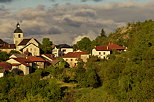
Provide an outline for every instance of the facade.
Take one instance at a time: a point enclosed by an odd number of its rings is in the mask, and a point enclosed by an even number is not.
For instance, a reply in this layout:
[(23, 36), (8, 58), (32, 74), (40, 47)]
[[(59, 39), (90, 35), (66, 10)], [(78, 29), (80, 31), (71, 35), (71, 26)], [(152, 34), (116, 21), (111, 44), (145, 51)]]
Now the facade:
[(52, 50), (52, 54), (56, 55), (55, 56), (55, 57), (59, 57), (64, 55), (70, 52), (71, 52), (75, 51), (72, 49), (74, 48), (66, 44), (61, 44), (59, 45), (55, 45), (54, 49)]
[(97, 56), (102, 59), (107, 59), (107, 56), (110, 55), (112, 50), (107, 46), (97, 46), (93, 49), (92, 50), (92, 54), (93, 56)]
[(124, 47), (122, 47), (118, 45), (113, 43), (110, 43), (106, 46), (94, 46), (96, 47), (92, 49), (92, 54), (93, 56), (97, 56), (102, 59), (108, 59), (108, 57), (107, 56), (111, 54), (112, 54), (112, 53), (114, 50), (119, 51), (124, 51), (127, 49)]
[(0, 45), (0, 51), (4, 51), (8, 53), (10, 53), (11, 50), (16, 50), (16, 48), (15, 44), (2, 44), (4, 45)]
[(27, 59), (33, 62), (33, 63), (32, 67), (35, 68), (45, 68), (45, 62), (46, 62), (43, 58), (39, 57), (30, 56), (32, 57), (27, 57)]
[(68, 53), (62, 57), (70, 66), (71, 67), (75, 67), (77, 65), (78, 61), (83, 60), (85, 63), (89, 57), (89, 56), (90, 55), (85, 52), (70, 52)]
[(21, 49), (19, 50), (24, 54), (28, 53), (27, 52), (32, 56), (40, 56), (40, 48), (34, 44), (32, 43), (31, 43), (27, 45)]
[(24, 75), (26, 75), (30, 73), (31, 73), (31, 71), (32, 61), (25, 58), (13, 58), (6, 61), (12, 65), (12, 71), (15, 69), (17, 69), (21, 71)]

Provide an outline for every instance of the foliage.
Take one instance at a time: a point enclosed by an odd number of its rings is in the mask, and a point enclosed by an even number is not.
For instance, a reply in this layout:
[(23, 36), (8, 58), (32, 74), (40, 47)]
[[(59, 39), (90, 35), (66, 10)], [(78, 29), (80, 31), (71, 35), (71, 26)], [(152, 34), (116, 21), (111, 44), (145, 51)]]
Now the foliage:
[(42, 102), (60, 102), (62, 100), (63, 92), (60, 87), (55, 80), (50, 79), (46, 80), (41, 80), (42, 76), (42, 74), (44, 70), (37, 70), (36, 72), (30, 75), (25, 76), (11, 75), (5, 76), (7, 77), (0, 78), (0, 100), (6, 100), (8, 102)]
[(103, 37), (106, 37), (104, 29), (102, 29), (100, 34), (102, 38)]
[(42, 43), (42, 45), (40, 46), (44, 53), (51, 53), (52, 51), (52, 45), (51, 47), (52, 43), (49, 38), (43, 38)]
[(73, 45), (77, 48), (76, 49), (90, 53), (92, 48), (91, 44), (91, 40), (89, 38), (85, 37), (83, 38), (79, 41), (75, 44), (77, 45)]
[(9, 59), (9, 54), (6, 52), (0, 51), (0, 62), (3, 61), (5, 61)]
[(14, 54), (20, 54), (20, 52), (15, 50), (11, 50), (9, 54), (11, 55)]

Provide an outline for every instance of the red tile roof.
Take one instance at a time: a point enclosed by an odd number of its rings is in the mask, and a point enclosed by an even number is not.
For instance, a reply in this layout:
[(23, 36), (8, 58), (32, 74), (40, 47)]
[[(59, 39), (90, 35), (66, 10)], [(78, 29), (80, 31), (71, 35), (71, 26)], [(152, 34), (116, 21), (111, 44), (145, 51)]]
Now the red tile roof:
[(4, 62), (0, 62), (0, 67), (6, 69), (7, 70), (11, 70), (12, 69), (12, 65), (8, 63)]
[(109, 43), (108, 46), (109, 48), (113, 50), (113, 49), (120, 50), (125, 50), (125, 48), (113, 43)]
[(113, 49), (111, 49), (107, 46), (97, 46), (94, 48), (98, 51), (111, 51)]
[[(26, 66), (31, 66), (28, 64), (26, 63), (33, 62), (31, 60), (24, 58), (13, 58), (13, 59)], [(17, 63), (12, 63), (15, 64)]]
[(32, 61), (33, 62), (45, 62), (45, 60), (43, 58), (39, 57), (35, 57), (31, 56), (33, 57), (27, 57), (27, 59)]
[(11, 65), (13, 66), (17, 66), (22, 65), (20, 64), (16, 63), (18, 64), (15, 63)]
[(116, 50), (125, 50), (125, 48), (113, 43), (110, 43), (106, 46), (97, 46), (94, 48), (98, 51), (110, 51), (115, 49)]
[(89, 54), (85, 52), (70, 52), (65, 55), (61, 57), (64, 58), (80, 58), (82, 56), (80, 55)]

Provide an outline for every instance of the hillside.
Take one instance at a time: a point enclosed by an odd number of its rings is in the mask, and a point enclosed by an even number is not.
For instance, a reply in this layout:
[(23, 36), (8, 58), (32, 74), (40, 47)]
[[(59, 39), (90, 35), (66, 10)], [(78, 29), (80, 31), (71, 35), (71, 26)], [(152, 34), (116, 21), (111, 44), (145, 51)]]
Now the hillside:
[(106, 44), (110, 42), (113, 42), (122, 46), (127, 46), (128, 48), (129, 49), (125, 52), (120, 54), (115, 54), (111, 55), (109, 60), (97, 62), (88, 62), (92, 64), (96, 70), (98, 75), (100, 78), (102, 85), (101, 87), (94, 89), (89, 91), (89, 90), (78, 92), (82, 94), (80, 98), (81, 99), (77, 99), (77, 102), (126, 102), (137, 102), (135, 101), (144, 102), (153, 102), (154, 100), (154, 21), (149, 20), (149, 21), (133, 23), (132, 24), (128, 24), (128, 26), (117, 29), (115, 33), (110, 34), (108, 37), (104, 38), (99, 38), (101, 37), (96, 38), (93, 42), (97, 42), (96, 46), (97, 45), (102, 45)]
[[(133, 23), (126, 26), (118, 29), (107, 37), (97, 37), (94, 41), (90, 41), (87, 37), (76, 45), (85, 45), (80, 47), (84, 50), (90, 51), (93, 46), (100, 45), (104, 45), (110, 42), (112, 42), (122, 46), (127, 46), (128, 50), (125, 52), (115, 52), (109, 55), (109, 59), (100, 59), (95, 56), (91, 56), (85, 64), (82, 60), (79, 62), (76, 68), (65, 68), (66, 62), (62, 60), (63, 64), (54, 67), (50, 66), (45, 69), (37, 69), (36, 72), (25, 76), (19, 76), (12, 73), (8, 74), (6, 77), (0, 78), (0, 102), (62, 102), (154, 102), (154, 21), (149, 20), (149, 21)], [(85, 44), (84, 40), (85, 41), (90, 44)]]

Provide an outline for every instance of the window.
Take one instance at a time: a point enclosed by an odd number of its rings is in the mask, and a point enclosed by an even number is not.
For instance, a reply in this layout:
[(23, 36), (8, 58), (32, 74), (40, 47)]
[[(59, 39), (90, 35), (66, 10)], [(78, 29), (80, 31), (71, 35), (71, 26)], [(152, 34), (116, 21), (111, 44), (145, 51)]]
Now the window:
[(66, 52), (66, 48), (65, 50), (62, 51), (65, 52)]
[(99, 52), (99, 55), (101, 55), (101, 52)]
[(73, 59), (70, 60), (73, 61)]
[(22, 36), (19, 34), (18, 37), (19, 38)]
[(105, 51), (103, 54), (105, 55)]
[(68, 59), (65, 60), (68, 61)]

